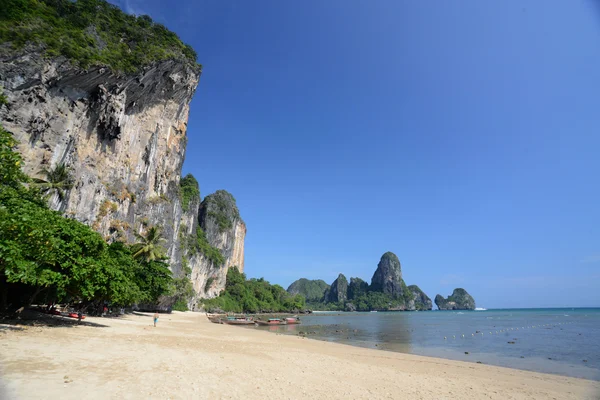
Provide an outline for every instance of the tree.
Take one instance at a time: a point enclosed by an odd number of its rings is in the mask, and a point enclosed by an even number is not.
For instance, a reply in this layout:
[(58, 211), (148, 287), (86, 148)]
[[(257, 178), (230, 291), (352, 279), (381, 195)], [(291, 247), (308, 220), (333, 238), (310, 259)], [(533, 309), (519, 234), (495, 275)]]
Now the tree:
[(167, 296), (172, 295), (173, 285), (173, 281), (172, 274), (165, 262), (156, 260), (144, 262), (143, 266), (138, 270), (135, 278), (135, 282), (142, 292), (142, 297), (139, 302), (156, 303), (160, 296), (167, 295)]
[(3, 188), (8, 187), (16, 189), (24, 189), (22, 184), (28, 181), (28, 177), (21, 171), (21, 166), (22, 160), (20, 154), (14, 151), (17, 145), (17, 141), (13, 138), (12, 134), (0, 126), (0, 180)]
[(184, 177), (180, 179), (180, 193), (182, 204), (182, 209), (188, 212), (191, 201), (200, 201), (200, 194), (199, 185), (197, 181), (192, 174), (188, 174)]
[(70, 173), (70, 169), (64, 164), (60, 163), (52, 169), (42, 169), (40, 172), (45, 175), (46, 179), (36, 178), (33, 179), (34, 185), (39, 188), (44, 193), (55, 192), (61, 201), (64, 199), (65, 194), (65, 190), (71, 189), (73, 186), (73, 180)]
[(147, 231), (145, 235), (143, 235), (136, 233), (135, 236), (140, 241), (132, 246), (133, 257), (144, 262), (148, 262), (164, 260), (166, 257), (164, 247), (160, 244), (167, 242), (162, 236), (162, 228), (159, 226), (152, 226)]
[(130, 247), (118, 242), (108, 245), (100, 234), (81, 222), (63, 217), (60, 213), (50, 210), (37, 189), (27, 185), (31, 180), (20, 171), (21, 157), (14, 150), (16, 143), (12, 135), (0, 127), (0, 311), (12, 311), (35, 302), (81, 302), (85, 305), (100, 304), (106, 301), (114, 304), (125, 305), (143, 301), (154, 302), (162, 295), (170, 294), (173, 287), (173, 279), (158, 244), (161, 240), (159, 228), (150, 229), (137, 250), (143, 265), (135, 258)]
[(272, 285), (267, 281), (262, 278), (258, 279), (253, 278), (246, 281), (246, 275), (242, 273), (235, 267), (231, 267), (227, 273), (225, 290), (216, 299), (204, 299), (200, 300), (200, 304), (208, 310), (220, 310), (228, 312), (294, 312), (305, 309), (305, 297), (299, 294), (294, 296), (286, 292), (284, 288), (278, 285)]

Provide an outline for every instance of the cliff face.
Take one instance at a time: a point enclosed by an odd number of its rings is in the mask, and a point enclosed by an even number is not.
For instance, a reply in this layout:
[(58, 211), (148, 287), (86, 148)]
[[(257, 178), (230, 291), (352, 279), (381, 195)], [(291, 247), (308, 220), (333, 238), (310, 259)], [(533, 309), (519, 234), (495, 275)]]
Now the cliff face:
[[(49, 60), (41, 57), (39, 48), (31, 47), (15, 52), (4, 44), (0, 49), (0, 81), (10, 105), (0, 107), (0, 123), (20, 141), (19, 150), (24, 160), (23, 170), (30, 176), (44, 178), (39, 171), (65, 164), (70, 170), (74, 183), (62, 201), (56, 196), (50, 200), (52, 208), (62, 211), (68, 216), (90, 225), (110, 240), (134, 241), (134, 232), (142, 233), (150, 225), (162, 225), (171, 267), (175, 275), (180, 274), (184, 238), (194, 235), (198, 224), (199, 198), (183, 212), (179, 192), (179, 183), (187, 139), (186, 133), (189, 105), (199, 81), (199, 70), (184, 62), (169, 60), (156, 63), (135, 74), (123, 75), (115, 74), (107, 68), (95, 67), (85, 70), (77, 68), (63, 58)], [(208, 235), (209, 243), (224, 250), (226, 267), (233, 264), (243, 267), (243, 246), (245, 227), (240, 220), (218, 235)], [(208, 278), (201, 276), (207, 262), (200, 257), (189, 258), (189, 266), (197, 272), (195, 286), (200, 296), (208, 292), (199, 286)], [(222, 282), (217, 279), (209, 293), (214, 296)], [(205, 225), (210, 228), (210, 221), (206, 218)]]
[[(206, 197), (200, 206), (198, 220), (199, 224), (195, 226), (195, 235), (197, 240), (199, 234), (204, 235), (206, 242), (200, 247), (208, 245), (214, 249), (200, 248), (198, 252), (190, 257), (190, 266), (192, 270), (191, 278), (196, 292), (200, 297), (207, 298), (216, 297), (225, 286), (227, 272), (230, 267), (237, 267), (241, 273), (244, 269), (244, 243), (246, 232), (246, 226), (240, 216), (235, 200), (231, 194), (223, 190), (218, 191)], [(213, 256), (215, 249), (223, 256), (222, 260)], [(189, 246), (185, 255), (190, 253)]]
[(453, 291), (452, 295), (445, 299), (439, 293), (435, 298), (435, 303), (439, 310), (475, 310), (475, 301), (463, 288), (458, 288)]
[(401, 265), (397, 256), (391, 252), (386, 252), (381, 258), (377, 268), (372, 278), (371, 285), (371, 290), (385, 293), (397, 298), (402, 296), (404, 293), (404, 287), (402, 278)]
[(346, 301), (348, 297), (347, 295), (348, 291), (348, 283), (347, 279), (343, 274), (339, 274), (339, 275), (330, 286), (330, 288), (326, 290), (324, 294), (324, 298), (326, 302), (333, 302), (337, 303)]
[(408, 290), (412, 293), (414, 305), (411, 309), (416, 310), (432, 310), (432, 302), (430, 298), (416, 285), (408, 285)]
[(348, 298), (351, 300), (359, 298), (361, 296), (366, 295), (369, 289), (368, 283), (359, 278), (355, 277), (351, 277), (350, 282), (348, 286)]

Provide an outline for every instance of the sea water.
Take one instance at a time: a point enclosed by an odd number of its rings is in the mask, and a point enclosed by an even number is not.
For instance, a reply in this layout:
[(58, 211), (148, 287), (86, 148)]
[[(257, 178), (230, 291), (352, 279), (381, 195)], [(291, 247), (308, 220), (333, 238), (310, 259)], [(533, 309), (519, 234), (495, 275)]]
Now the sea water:
[(570, 309), (501, 309), (478, 311), (429, 311), (425, 312), (317, 313), (301, 317), (302, 325), (277, 326), (262, 328), (280, 333), (297, 335), (301, 332), (311, 338), (384, 350), (481, 363), (520, 369), (589, 379), (600, 380), (600, 308)]

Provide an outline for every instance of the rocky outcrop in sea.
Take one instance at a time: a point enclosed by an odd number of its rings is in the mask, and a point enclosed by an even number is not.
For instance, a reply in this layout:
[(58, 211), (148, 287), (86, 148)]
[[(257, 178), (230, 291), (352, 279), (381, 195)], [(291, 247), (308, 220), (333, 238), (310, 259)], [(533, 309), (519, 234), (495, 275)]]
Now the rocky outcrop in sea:
[[(386, 252), (382, 256), (374, 273), (370, 285), (360, 278), (352, 277), (349, 283), (343, 274), (339, 274), (339, 276), (325, 292), (321, 300), (322, 308), (335, 310), (356, 311), (382, 310), (397, 311), (423, 311), (432, 309), (432, 300), (416, 285), (407, 286), (402, 277), (402, 271), (401, 264), (397, 256), (391, 252)], [(300, 293), (299, 287), (307, 287), (308, 283), (317, 282), (301, 279), (292, 284), (288, 290), (292, 294)], [(456, 295), (460, 298), (460, 288)]]
[(420, 311), (428, 310), (432, 310), (432, 300), (416, 285), (407, 286), (409, 290), (413, 295), (413, 305), (412, 309)]
[(476, 308), (475, 301), (472, 296), (467, 293), (464, 289), (460, 288), (456, 288), (451, 295), (445, 298), (439, 294), (435, 296), (435, 303), (439, 310), (473, 310)]
[(370, 290), (385, 293), (397, 298), (402, 297), (406, 286), (402, 279), (401, 265), (397, 256), (391, 252), (386, 252), (381, 258), (377, 268), (371, 280)]

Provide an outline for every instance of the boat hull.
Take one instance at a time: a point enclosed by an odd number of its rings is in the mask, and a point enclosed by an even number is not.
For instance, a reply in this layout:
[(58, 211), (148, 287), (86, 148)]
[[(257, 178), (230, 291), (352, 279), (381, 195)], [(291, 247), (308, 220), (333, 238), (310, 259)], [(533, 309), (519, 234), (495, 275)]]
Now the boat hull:
[(221, 319), (222, 323), (230, 325), (253, 325), (255, 322), (251, 320), (222, 320)]
[(272, 326), (285, 325), (288, 324), (284, 321), (271, 322), (263, 321), (255, 321), (255, 324), (259, 326)]

